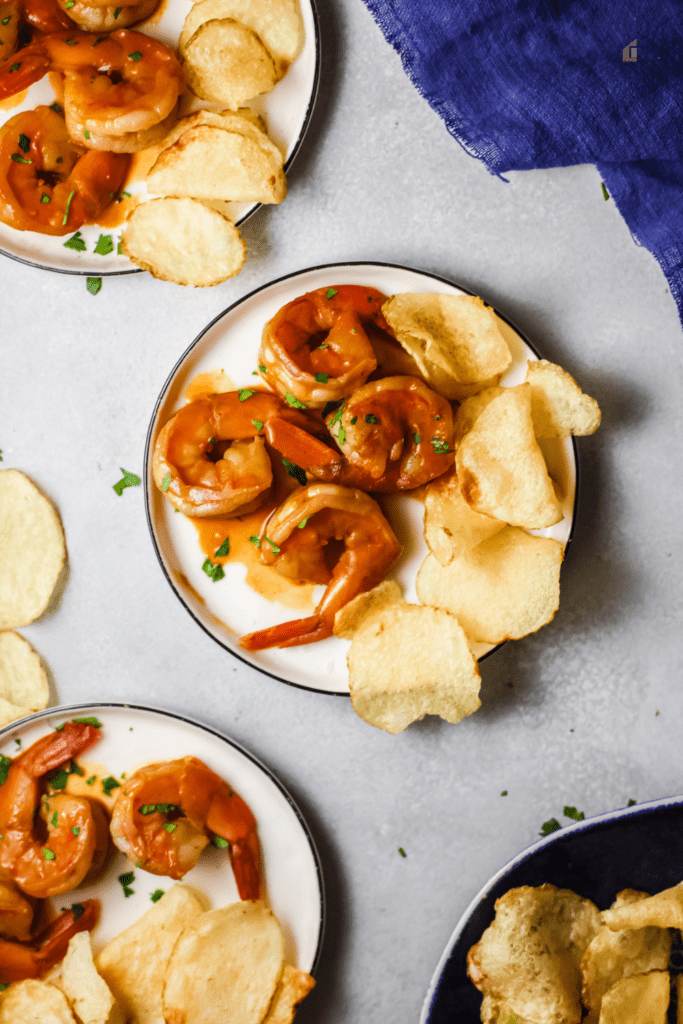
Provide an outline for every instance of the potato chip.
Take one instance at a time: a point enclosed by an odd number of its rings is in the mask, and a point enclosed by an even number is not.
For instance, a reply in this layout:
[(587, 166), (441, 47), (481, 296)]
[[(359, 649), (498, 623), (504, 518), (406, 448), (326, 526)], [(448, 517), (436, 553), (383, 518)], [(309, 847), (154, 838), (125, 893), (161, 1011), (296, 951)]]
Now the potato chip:
[(623, 979), (614, 984), (603, 997), (599, 1020), (600, 1024), (666, 1024), (668, 1007), (670, 998), (670, 982), (668, 972), (662, 971), (654, 971), (649, 973)]
[(190, 198), (161, 198), (142, 203), (133, 210), (124, 227), (121, 240), (121, 251), (137, 265), (149, 271), (154, 277), (180, 284), (198, 287), (209, 287), (237, 274), (244, 264), (246, 249), (237, 229), (225, 217)]
[(308, 974), (289, 965), (284, 965), (282, 976), (263, 1024), (290, 1024), (294, 1019), (297, 1007), (315, 985), (314, 979)]
[(202, 915), (184, 929), (176, 943), (166, 972), (163, 1002), (165, 1024), (216, 1024), (224, 1021), (233, 1024), (261, 1024), (268, 1010), (283, 971), (284, 940), (278, 920), (263, 902), (243, 901)]
[(662, 928), (683, 928), (683, 881), (675, 886), (640, 901), (629, 903), (604, 911), (602, 917), (608, 928), (613, 931), (640, 929), (650, 925)]
[(147, 178), (147, 189), (156, 194), (208, 199), (278, 203), (286, 196), (286, 181), (283, 170), (282, 156), (274, 145), (254, 127), (245, 122), (243, 130), (234, 131), (203, 123), (187, 126), (174, 143), (161, 151)]
[(277, 78), (281, 79), (292, 62), (299, 56), (303, 43), (303, 25), (298, 0), (202, 0), (194, 5), (186, 19), (179, 43), (181, 51), (202, 24), (210, 20), (233, 20), (252, 30), (265, 46), (274, 62)]
[(0, 632), (0, 728), (10, 722), (45, 708), (49, 700), (49, 683), (39, 656), (25, 639), (16, 632)]
[(158, 1024), (163, 1018), (162, 994), (164, 981), (170, 957), (180, 933), (204, 913), (204, 907), (198, 896), (187, 886), (176, 884), (152, 907), (141, 918), (111, 941), (95, 959), (97, 969), (126, 1015), (133, 1018), (137, 1024)]
[(529, 361), (526, 379), (532, 390), (531, 408), (535, 435), (542, 438), (593, 434), (600, 426), (601, 414), (597, 401), (584, 393), (571, 376), (561, 367), (546, 360)]
[(675, 985), (677, 1000), (677, 1024), (683, 1024), (683, 975), (677, 974), (675, 977)]
[(443, 567), (455, 557), (467, 553), (479, 543), (504, 528), (504, 523), (497, 519), (475, 512), (463, 497), (456, 473), (452, 470), (430, 482), (425, 489), (424, 537), (429, 548)]
[(469, 950), (467, 961), (469, 977), (480, 991), (504, 1003), (510, 1012), (539, 1024), (579, 1024), (582, 1018), (579, 965), (586, 948), (600, 927), (600, 915), (594, 904), (569, 890), (544, 885), (538, 888), (524, 887), (511, 890), (495, 902), (496, 917), (478, 943)]
[(124, 1024), (124, 1018), (121, 1008), (117, 1006), (110, 990), (95, 968), (89, 932), (85, 931), (76, 934), (70, 940), (67, 952), (62, 964), (62, 973), (60, 984), (81, 1024)]
[(54, 985), (42, 981), (30, 979), (12, 984), (0, 997), (0, 1024), (76, 1024), (75, 1018), (71, 1011), (65, 995)]
[[(588, 1024), (597, 1024), (602, 998), (609, 988), (623, 978), (667, 968), (671, 949), (671, 936), (668, 929), (649, 927), (636, 930), (614, 932), (603, 925), (588, 947), (581, 961), (582, 987), (582, 1001), (589, 1011)], [(648, 899), (648, 894), (626, 889), (617, 895), (612, 910)]]
[(455, 618), (440, 610), (403, 603), (388, 602), (381, 610), (373, 609), (355, 633), (347, 657), (352, 708), (367, 722), (393, 734), (403, 731), (411, 722), (433, 713), (455, 724), (479, 708), (480, 675), (463, 630)]
[(536, 1023), (515, 1013), (502, 1001), (494, 998), (488, 994), (483, 997), (480, 1013), (482, 1024), (534, 1024)]
[(2, 556), (0, 563), (0, 631), (26, 625), (38, 618), (48, 606), (63, 567), (66, 555), (64, 535), (59, 518), (53, 506), (24, 474), (14, 469), (0, 470), (0, 549)]
[(397, 582), (390, 580), (385, 580), (370, 591), (360, 594), (345, 605), (336, 613), (334, 623), (334, 635), (346, 639), (352, 639), (357, 629), (373, 615), (382, 611), (390, 604), (406, 605)]
[(563, 544), (553, 539), (533, 536), (516, 527), (505, 527), (469, 551), (454, 557), (447, 566), (443, 567), (433, 555), (428, 555), (419, 570), (416, 584), (418, 597), (423, 604), (444, 609), (456, 617), (471, 641), (495, 644), (508, 639), (517, 639), (536, 631), (552, 619), (559, 605), (559, 575), (564, 553)]
[(456, 468), (464, 497), (476, 511), (492, 516), (512, 525), (533, 529), (550, 526), (562, 520), (563, 515), (541, 451), (536, 441), (531, 418), (531, 387), (527, 383), (516, 387), (503, 389), (479, 413), (473, 425), (462, 438), (456, 449)]
[(262, 118), (249, 108), (241, 108), (236, 111), (215, 111), (203, 109), (180, 118), (169, 133), (165, 137), (159, 150), (168, 148), (180, 139), (184, 132), (190, 128), (206, 125), (242, 134), (256, 142), (282, 166), (283, 156), (276, 144), (268, 137), (265, 124)]
[(428, 293), (403, 293), (389, 298), (382, 306), (382, 312), (401, 345), (414, 357), (430, 386), (450, 399), (461, 399), (492, 383), (492, 378), (498, 378), (511, 362), (510, 350), (498, 327), (496, 315), (479, 297), (443, 295)]
[(238, 108), (247, 100), (271, 92), (278, 80), (275, 65), (269, 52), (255, 33), (244, 25), (229, 19), (212, 19), (201, 24), (181, 50), (183, 69), (187, 84), (195, 95), (210, 102), (223, 104), (234, 110)]

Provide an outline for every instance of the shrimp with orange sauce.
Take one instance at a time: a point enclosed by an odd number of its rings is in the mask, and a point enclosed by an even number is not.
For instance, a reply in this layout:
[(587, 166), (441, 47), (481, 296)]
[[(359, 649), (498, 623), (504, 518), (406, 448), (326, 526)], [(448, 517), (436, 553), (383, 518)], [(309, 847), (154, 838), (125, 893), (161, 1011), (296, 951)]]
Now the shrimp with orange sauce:
[[(402, 548), (377, 503), (362, 491), (333, 484), (315, 483), (292, 493), (264, 524), (259, 537), (261, 560), (284, 576), (297, 581), (328, 585), (313, 616), (291, 621), (243, 636), (239, 641), (242, 648), (252, 650), (308, 644), (332, 636), (335, 613), (360, 593), (370, 590), (384, 578)], [(326, 563), (326, 546), (333, 541), (343, 542), (345, 549), (331, 570)]]
[(116, 799), (111, 822), (111, 833), (114, 843), (139, 867), (154, 874), (180, 879), (194, 867), (202, 851), (215, 836), (219, 837), (218, 845), (227, 846), (239, 895), (242, 900), (258, 900), (263, 891), (260, 848), (254, 816), (245, 801), (222, 779), (197, 758), (186, 758), (144, 766), (127, 778)]
[(97, 845), (97, 828), (89, 799), (61, 792), (42, 794), (42, 777), (92, 746), (100, 737), (100, 730), (89, 724), (69, 722), (63, 728), (40, 739), (8, 764), (3, 761), (6, 778), (0, 787), (0, 879), (10, 879), (24, 893), (31, 897), (42, 898), (63, 894), (78, 886), (90, 870)]
[(122, 187), (130, 159), (128, 155), (88, 150), (72, 141), (67, 131), (63, 117), (47, 105), (15, 115), (0, 128), (0, 220), (18, 230), (27, 230), (52, 235), (62, 235), (73, 232), (86, 222), (96, 219)]
[(378, 328), (387, 333), (389, 329), (381, 313), (381, 307), (387, 296), (375, 289), (352, 285), (339, 285), (321, 289), (301, 295), (281, 308), (264, 327), (258, 361), (263, 379), (283, 396), (288, 392), (311, 409), (322, 409), (326, 403), (345, 398), (366, 381), (378, 364), (371, 342), (373, 329)]
[(178, 99), (184, 87), (183, 73), (178, 59), (170, 48), (149, 36), (134, 30), (121, 29), (104, 36), (75, 30), (70, 34), (62, 32), (41, 37), (15, 54), (11, 64), (4, 64), (0, 69), (0, 100), (13, 95), (40, 79), (49, 71), (59, 72), (64, 78), (63, 104), (68, 132), (73, 139), (87, 148), (118, 153), (137, 152), (160, 140), (176, 121)]
[(92, 930), (99, 920), (99, 904), (97, 900), (90, 899), (74, 905), (69, 909), (64, 911), (44, 929), (27, 942), (13, 941), (0, 937), (0, 984), (5, 986), (14, 982), (41, 977), (58, 964), (66, 955), (70, 939), (79, 932)]
[(155, 483), (178, 510), (188, 515), (205, 516), (225, 515), (252, 509), (272, 483), (272, 468), (265, 441), (288, 458), (292, 452), (306, 461), (327, 465), (341, 461), (341, 456), (312, 434), (324, 427), (272, 393), (260, 390), (242, 389), (236, 391), (203, 396), (183, 406), (163, 427), (155, 444), (152, 465)]
[(92, 32), (110, 32), (116, 29), (125, 29), (151, 16), (159, 5), (159, 0), (120, 0), (116, 3), (102, 2), (94, 0), (53, 0), (81, 30)]

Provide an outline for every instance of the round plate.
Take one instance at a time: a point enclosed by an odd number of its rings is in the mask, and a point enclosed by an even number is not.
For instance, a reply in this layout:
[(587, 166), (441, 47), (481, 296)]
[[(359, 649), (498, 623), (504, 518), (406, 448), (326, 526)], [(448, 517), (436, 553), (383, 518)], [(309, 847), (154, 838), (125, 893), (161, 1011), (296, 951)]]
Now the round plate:
[[(175, 512), (152, 481), (151, 456), (158, 431), (183, 403), (184, 390), (195, 375), (223, 368), (238, 388), (252, 386), (263, 326), (282, 306), (303, 293), (326, 286), (353, 284), (376, 288), (389, 295), (409, 291), (467, 294), (464, 289), (436, 276), (398, 266), (376, 263), (331, 264), (293, 274), (256, 290), (220, 314), (191, 344), (171, 373), (157, 401), (148, 433), (145, 463), (147, 513), (154, 546), (166, 578), (190, 614), (217, 642), (247, 663), (280, 680), (317, 691), (349, 695), (346, 660), (349, 641), (332, 638), (311, 645), (246, 653), (238, 645), (238, 636), (298, 617), (298, 613), (266, 600), (244, 583), (244, 567), (232, 562), (225, 565), (225, 579), (216, 584), (202, 571), (203, 558), (192, 522)], [(419, 567), (428, 551), (422, 535), (423, 505), (408, 494), (382, 497), (381, 503), (404, 549), (389, 575), (401, 584), (407, 601), (416, 601), (415, 581)], [(562, 490), (564, 519), (553, 527), (535, 532), (568, 543), (572, 530), (576, 495), (576, 450), (572, 439), (541, 441), (551, 474)], [(513, 353), (513, 362), (502, 383), (513, 385), (524, 381), (527, 360), (540, 358), (533, 348), (507, 320), (499, 315), (499, 325)], [(492, 650), (491, 645), (476, 645), (479, 658)]]
[(549, 883), (561, 888), (568, 888), (591, 900), (602, 910), (610, 906), (618, 892), (627, 888), (655, 893), (679, 883), (683, 856), (683, 797), (676, 796), (610, 812), (559, 830), (528, 848), (502, 868), (482, 889), (465, 912), (452, 935), (433, 976), (420, 1019), (420, 1024), (479, 1024), (481, 996), (467, 977), (466, 960), (468, 949), (478, 941), (495, 916), (494, 902), (511, 888)]
[[(302, 52), (272, 92), (249, 102), (249, 106), (264, 117), (269, 135), (281, 150), (285, 158), (285, 171), (289, 168), (302, 142), (310, 120), (317, 92), (320, 74), (320, 43), (318, 18), (314, 0), (300, 0), (305, 36)], [(87, 251), (79, 252), (63, 246), (71, 235), (58, 237), (14, 229), (0, 222), (0, 252), (27, 264), (56, 272), (100, 276), (141, 272), (124, 256), (116, 253), (121, 229), (85, 224), (80, 230)], [(161, 0), (160, 9), (149, 19), (130, 28), (144, 32), (175, 49), (186, 17), (193, 5), (191, 0)], [(46, 76), (19, 96), (15, 106), (12, 99), (0, 105), (0, 126), (21, 111), (54, 102), (55, 96)], [(180, 100), (180, 115), (203, 108), (220, 110), (220, 105), (205, 103), (186, 92)], [(232, 203), (231, 217), (238, 226), (261, 205), (257, 203)], [(104, 257), (93, 252), (100, 233), (111, 234), (115, 251)], [(145, 180), (134, 169), (125, 189), (132, 194), (147, 195)]]
[[(117, 704), (91, 704), (50, 709), (15, 723), (0, 732), (0, 752), (11, 757), (68, 719), (95, 716), (102, 724), (102, 740), (83, 757), (102, 764), (115, 779), (142, 763), (195, 756), (228, 781), (250, 806), (258, 822), (268, 900), (284, 931), (286, 961), (311, 974), (319, 959), (324, 923), (324, 899), (320, 860), (304, 819), (289, 794), (266, 767), (244, 749), (216, 731), (180, 715), (148, 707)], [(57, 911), (67, 902), (96, 898), (101, 901), (101, 919), (93, 933), (93, 946), (96, 952), (151, 907), (150, 895), (159, 888), (165, 890), (175, 884), (171, 879), (135, 869), (126, 856), (117, 851), (103, 876), (94, 885), (84, 886), (52, 901)], [(225, 852), (209, 846), (183, 881), (206, 895), (214, 909), (237, 901), (239, 897)], [(133, 870), (132, 895), (126, 898), (117, 876)]]

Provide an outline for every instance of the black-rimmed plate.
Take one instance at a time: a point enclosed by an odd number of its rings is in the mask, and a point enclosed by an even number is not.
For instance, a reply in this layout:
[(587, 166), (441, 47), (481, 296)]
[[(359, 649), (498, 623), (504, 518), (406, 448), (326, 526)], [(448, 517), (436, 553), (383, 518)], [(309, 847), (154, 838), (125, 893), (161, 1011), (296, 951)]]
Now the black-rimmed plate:
[(610, 906), (619, 891), (628, 888), (655, 893), (680, 882), (683, 874), (683, 797), (677, 796), (610, 812), (557, 831), (521, 853), (495, 875), (478, 894), (462, 916), (452, 935), (433, 976), (420, 1018), (420, 1024), (479, 1024), (481, 996), (467, 978), (466, 958), (469, 948), (479, 940), (495, 915), (494, 902), (511, 888), (547, 884), (570, 889), (591, 900), (602, 910)]
[[(249, 102), (249, 106), (264, 117), (269, 135), (282, 151), (288, 171), (302, 142), (311, 117), (320, 78), (320, 32), (315, 0), (300, 0), (304, 29), (304, 42), (302, 52), (272, 92)], [(14, 229), (0, 221), (0, 252), (19, 261), (42, 269), (79, 275), (108, 276), (141, 272), (127, 258), (117, 252), (120, 229), (85, 224), (80, 230), (86, 251), (65, 248), (64, 243), (70, 236), (56, 237)], [(160, 40), (172, 48), (176, 48), (185, 18), (192, 7), (192, 0), (161, 0), (160, 9), (146, 21), (132, 27)], [(17, 96), (0, 103), (0, 126), (21, 111), (54, 102), (55, 96), (47, 77)], [(229, 215), (238, 226), (259, 208), (259, 203), (232, 203)], [(125, 191), (146, 198), (145, 172), (134, 168)], [(219, 105), (204, 103), (186, 92), (181, 99), (180, 113), (185, 114), (203, 107), (217, 109)], [(114, 245), (113, 252), (107, 255), (94, 254), (94, 250), (100, 233), (111, 235)]]
[[(277, 778), (249, 752), (213, 729), (178, 714), (143, 706), (102, 703), (51, 708), (0, 730), (0, 752), (11, 757), (65, 721), (94, 715), (102, 725), (102, 739), (80, 760), (99, 776), (92, 789), (99, 785), (103, 769), (116, 780), (139, 764), (191, 756), (196, 756), (227, 781), (245, 799), (256, 817), (262, 852), (268, 901), (284, 929), (286, 961), (312, 974), (319, 958), (324, 926), (324, 899), (320, 859), (301, 812)], [(174, 884), (172, 880), (137, 869), (118, 851), (100, 879), (69, 894), (69, 900), (100, 899), (101, 919), (93, 933), (93, 945), (96, 952), (151, 907), (150, 895), (158, 889), (166, 890)], [(183, 881), (206, 895), (213, 907), (224, 906), (239, 899), (226, 852), (209, 846)], [(126, 896), (117, 876), (133, 871), (132, 895)], [(57, 912), (65, 901), (64, 895), (53, 900)]]
[[(279, 680), (322, 692), (348, 695), (346, 658), (349, 642), (334, 637), (308, 646), (245, 653), (238, 645), (238, 636), (311, 613), (312, 609), (296, 611), (265, 599), (244, 582), (246, 568), (237, 561), (225, 564), (225, 578), (216, 584), (201, 570), (204, 560), (193, 524), (184, 516), (178, 515), (152, 482), (151, 453), (160, 428), (184, 402), (185, 389), (200, 374), (224, 370), (236, 387), (252, 387), (263, 326), (281, 306), (310, 290), (344, 283), (373, 287), (389, 295), (409, 291), (462, 294), (466, 291), (440, 277), (404, 267), (377, 263), (331, 264), (303, 271), (268, 284), (235, 303), (205, 328), (181, 357), (165, 383), (154, 410), (147, 439), (145, 468), (147, 512), (152, 538), (162, 569), (177, 596), (198, 624), (221, 645), (239, 658)], [(390, 576), (399, 582), (408, 601), (416, 601), (415, 584), (418, 569), (427, 553), (422, 531), (423, 505), (407, 494), (382, 498), (382, 504), (404, 549)], [(562, 494), (563, 521), (537, 533), (568, 543), (572, 531), (576, 494), (576, 450), (572, 439), (541, 441), (551, 474)], [(499, 314), (499, 325), (511, 349), (514, 358), (502, 384), (518, 384), (525, 378), (527, 361), (539, 356), (522, 335)], [(491, 646), (476, 645), (479, 658), (492, 650)]]

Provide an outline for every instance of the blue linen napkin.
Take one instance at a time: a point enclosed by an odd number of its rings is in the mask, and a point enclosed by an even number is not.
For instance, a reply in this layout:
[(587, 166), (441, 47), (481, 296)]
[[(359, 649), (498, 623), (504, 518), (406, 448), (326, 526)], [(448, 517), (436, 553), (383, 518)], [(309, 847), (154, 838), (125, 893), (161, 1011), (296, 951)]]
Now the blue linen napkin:
[(389, 43), (396, 49), (411, 81), (444, 121), (448, 129), (467, 152), (483, 161), (491, 172), (502, 176), (506, 171), (594, 163), (637, 242), (647, 247), (661, 264), (683, 320), (683, 0), (630, 0), (628, 8), (617, 0), (364, 0)]

